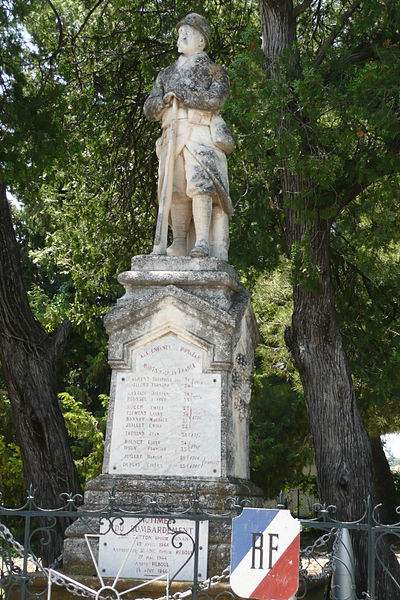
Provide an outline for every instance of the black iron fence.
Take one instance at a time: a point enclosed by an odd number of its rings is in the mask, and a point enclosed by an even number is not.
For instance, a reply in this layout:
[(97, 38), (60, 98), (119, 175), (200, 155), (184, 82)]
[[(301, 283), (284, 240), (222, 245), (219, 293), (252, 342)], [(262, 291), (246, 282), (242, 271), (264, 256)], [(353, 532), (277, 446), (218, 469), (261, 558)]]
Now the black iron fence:
[[(11, 509), (0, 505), (0, 598), (28, 600), (39, 598), (51, 600), (61, 588), (71, 595), (99, 600), (146, 597), (146, 585), (157, 583), (161, 599), (184, 600), (191, 597), (212, 599), (221, 595), (235, 597), (229, 588), (229, 535), (232, 519), (240, 515), (246, 503), (237, 498), (228, 499), (224, 509), (211, 511), (201, 503), (196, 489), (188, 498), (187, 506), (176, 511), (166, 506), (163, 496), (143, 496), (140, 505), (130, 509), (119, 505), (112, 490), (105, 506), (91, 510), (84, 508), (81, 496), (62, 495), (63, 506), (55, 509), (44, 509), (36, 504), (34, 492), (31, 488), (23, 506)], [(374, 507), (366, 500), (364, 514), (351, 523), (335, 520), (335, 506), (315, 505), (313, 518), (300, 519), (302, 526), (299, 572), (300, 587), (296, 597), (313, 600), (377, 600), (377, 574), (383, 573), (390, 579), (395, 595), (392, 600), (400, 596), (400, 582), (390, 569), (383, 549), (389, 545), (395, 557), (400, 539), (400, 521), (389, 525), (379, 522), (379, 507)], [(75, 532), (70, 539), (72, 547), (77, 536), (85, 545), (86, 553), (82, 560), (89, 576), (83, 579), (78, 573), (63, 567), (63, 561), (69, 558), (61, 555), (49, 566), (40, 558), (47, 554), (43, 550), (52, 543), (60, 522), (70, 522)], [(356, 596), (356, 569), (352, 549), (355, 536), (363, 536), (368, 562), (368, 575), (364, 590)], [(151, 544), (145, 551), (144, 542), (153, 530), (161, 534), (165, 552), (173, 555), (172, 568), (151, 556)], [(114, 559), (114, 570), (108, 573), (102, 560), (107, 545)], [(276, 508), (286, 508), (281, 498)]]

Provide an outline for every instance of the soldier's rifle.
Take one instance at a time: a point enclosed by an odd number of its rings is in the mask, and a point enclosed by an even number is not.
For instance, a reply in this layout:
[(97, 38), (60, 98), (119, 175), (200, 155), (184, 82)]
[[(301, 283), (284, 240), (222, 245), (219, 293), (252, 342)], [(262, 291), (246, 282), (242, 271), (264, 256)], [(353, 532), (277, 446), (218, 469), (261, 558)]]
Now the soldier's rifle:
[(168, 139), (167, 154), (165, 164), (165, 170), (162, 188), (159, 201), (159, 206), (156, 229), (152, 254), (165, 255), (167, 251), (168, 221), (172, 199), (173, 182), (174, 174), (175, 153), (176, 139), (177, 122), (178, 100), (174, 95), (172, 102), (172, 109), (171, 120), (169, 128)]

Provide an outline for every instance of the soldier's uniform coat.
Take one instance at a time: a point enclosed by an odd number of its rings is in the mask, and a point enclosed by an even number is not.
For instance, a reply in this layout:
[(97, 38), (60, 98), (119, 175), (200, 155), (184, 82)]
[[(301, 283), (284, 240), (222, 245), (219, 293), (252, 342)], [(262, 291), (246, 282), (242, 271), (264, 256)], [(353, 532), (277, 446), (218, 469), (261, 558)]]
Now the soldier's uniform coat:
[(176, 62), (161, 71), (157, 77), (150, 95), (144, 105), (145, 116), (151, 121), (162, 120), (163, 133), (157, 142), (157, 154), (159, 158), (159, 189), (161, 189), (164, 176), (168, 134), (172, 108), (166, 108), (162, 98), (170, 91), (183, 100), (179, 107), (177, 118), (176, 158), (174, 180), (174, 192), (192, 197), (197, 194), (205, 194), (213, 196), (213, 202), (217, 201), (228, 215), (232, 215), (232, 203), (230, 198), (226, 154), (214, 144), (211, 133), (212, 121), (226, 101), (229, 91), (229, 79), (225, 70), (211, 61), (204, 51), (190, 56), (181, 55)]

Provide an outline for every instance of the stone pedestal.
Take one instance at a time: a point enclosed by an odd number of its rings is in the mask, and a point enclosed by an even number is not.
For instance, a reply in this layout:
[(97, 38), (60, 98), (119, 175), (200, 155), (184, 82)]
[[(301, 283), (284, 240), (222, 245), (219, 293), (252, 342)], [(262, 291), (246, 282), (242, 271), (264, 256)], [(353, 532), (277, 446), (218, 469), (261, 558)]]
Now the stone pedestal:
[[(85, 496), (85, 508), (96, 508), (107, 503), (108, 494), (113, 486), (118, 503), (132, 510), (139, 508), (143, 495), (164, 494), (164, 507), (175, 511), (187, 506), (194, 488), (198, 486), (200, 505), (214, 513), (226, 510), (228, 498), (248, 498), (253, 506), (261, 506), (261, 491), (249, 481), (249, 423), (250, 379), (253, 367), (254, 348), (258, 339), (258, 331), (248, 292), (239, 282), (235, 270), (225, 262), (215, 258), (195, 259), (187, 257), (137, 256), (132, 259), (131, 270), (120, 274), (119, 281), (127, 291), (105, 318), (105, 324), (109, 337), (109, 361), (112, 368), (111, 390), (103, 474), (88, 484)], [(71, 526), (65, 546), (65, 567), (67, 571), (90, 575), (91, 565), (86, 569), (81, 525)], [(229, 564), (230, 528), (223, 524), (210, 524), (209, 541), (210, 551), (220, 544), (218, 563), (221, 567)]]

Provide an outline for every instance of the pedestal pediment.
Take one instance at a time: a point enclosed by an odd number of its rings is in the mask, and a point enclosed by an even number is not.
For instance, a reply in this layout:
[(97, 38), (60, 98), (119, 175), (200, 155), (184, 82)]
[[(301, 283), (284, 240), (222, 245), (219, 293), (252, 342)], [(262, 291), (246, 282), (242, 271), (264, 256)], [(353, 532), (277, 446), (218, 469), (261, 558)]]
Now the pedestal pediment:
[(168, 285), (163, 290), (150, 290), (146, 296), (136, 301), (129, 299), (119, 303), (107, 316), (105, 320), (106, 328), (110, 337), (109, 350), (109, 360), (113, 367), (124, 365), (128, 366), (130, 358), (130, 350), (133, 346), (146, 344), (170, 332), (185, 340), (205, 350), (207, 354), (209, 364), (214, 364), (228, 369), (231, 364), (231, 344), (235, 334), (237, 316), (233, 317), (229, 312), (221, 310), (192, 294), (173, 285)]

